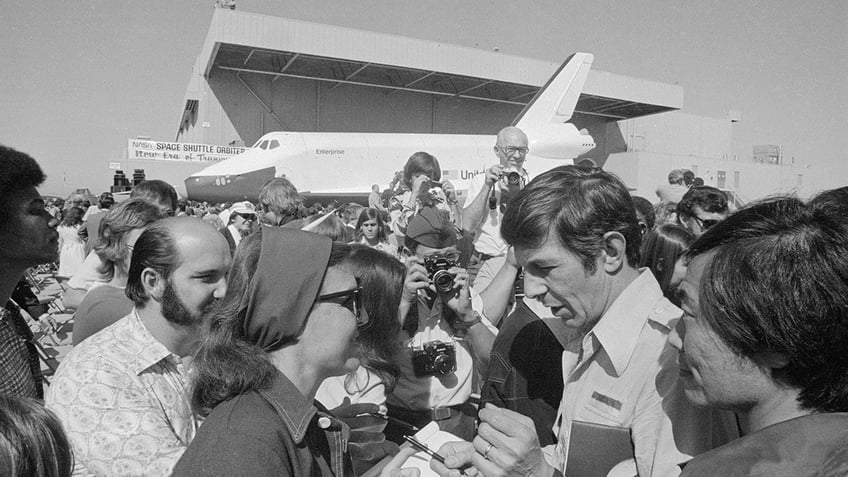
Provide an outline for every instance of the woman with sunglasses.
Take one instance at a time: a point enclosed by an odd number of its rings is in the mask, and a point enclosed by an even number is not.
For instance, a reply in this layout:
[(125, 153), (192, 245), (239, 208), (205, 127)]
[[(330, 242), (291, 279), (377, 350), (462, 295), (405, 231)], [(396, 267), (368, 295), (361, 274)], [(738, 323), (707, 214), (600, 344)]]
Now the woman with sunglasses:
[(319, 389), (315, 398), (331, 410), (342, 404), (346, 399), (351, 403), (372, 403), (377, 405), (382, 414), (386, 413), (385, 402), (387, 393), (391, 392), (400, 373), (398, 366), (393, 363), (394, 355), (399, 351), (401, 324), (398, 314), (403, 288), (405, 269), (401, 262), (375, 249), (359, 244), (350, 244), (351, 252), (348, 263), (362, 290), (364, 312), (368, 317), (368, 324), (360, 329), (354, 343), (354, 353), (361, 365), (355, 372), (326, 379)]
[(351, 461), (346, 449), (345, 426), (314, 399), (318, 387), (327, 377), (342, 375), (356, 370), (360, 363), (353, 353), (357, 328), (368, 324), (368, 316), (362, 308), (362, 292), (350, 267), (351, 247), (314, 234), (282, 228), (264, 228), (260, 233), (247, 237), (237, 251), (229, 277), (227, 294), (217, 310), (207, 317), (207, 329), (194, 363), (195, 370), (192, 386), (192, 403), (198, 413), (207, 417), (196, 437), (177, 465), (173, 475), (352, 475)]

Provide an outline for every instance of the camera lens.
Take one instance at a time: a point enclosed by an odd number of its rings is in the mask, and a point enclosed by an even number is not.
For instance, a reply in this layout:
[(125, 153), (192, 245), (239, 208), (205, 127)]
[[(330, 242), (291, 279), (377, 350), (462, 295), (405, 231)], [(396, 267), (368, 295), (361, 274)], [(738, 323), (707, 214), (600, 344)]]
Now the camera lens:
[(435, 358), (433, 362), (433, 370), (435, 374), (446, 376), (452, 374), (455, 370), (455, 362), (454, 358), (447, 354), (441, 354)]
[(517, 172), (513, 171), (507, 174), (507, 181), (509, 186), (520, 186), (521, 182), (521, 177)]
[(444, 270), (440, 270), (433, 275), (433, 282), (437, 290), (444, 292), (448, 292), (453, 288), (454, 280), (454, 276), (446, 271)]

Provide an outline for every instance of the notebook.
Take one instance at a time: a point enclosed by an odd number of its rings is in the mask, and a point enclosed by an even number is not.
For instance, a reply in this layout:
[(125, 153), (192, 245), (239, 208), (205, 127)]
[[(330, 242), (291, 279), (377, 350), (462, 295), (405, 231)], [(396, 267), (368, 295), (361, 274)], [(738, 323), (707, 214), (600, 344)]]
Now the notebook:
[(566, 476), (594, 477), (631, 476), (636, 476), (635, 457), (629, 428), (616, 427), (573, 420), (565, 473)]

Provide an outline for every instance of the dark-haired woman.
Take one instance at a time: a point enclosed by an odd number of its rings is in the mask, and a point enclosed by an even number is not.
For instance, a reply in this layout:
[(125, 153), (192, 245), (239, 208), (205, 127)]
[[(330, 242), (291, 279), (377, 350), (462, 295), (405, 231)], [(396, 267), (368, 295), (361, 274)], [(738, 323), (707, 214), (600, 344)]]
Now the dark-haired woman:
[(675, 292), (678, 286), (682, 281), (686, 272), (686, 266), (682, 258), (683, 254), (694, 240), (694, 235), (683, 227), (672, 224), (664, 224), (655, 228), (644, 237), (642, 246), (640, 266), (649, 268), (659, 283), (665, 297), (679, 306), (679, 301), (676, 297)]
[(354, 341), (358, 328), (368, 324), (368, 316), (363, 309), (363, 293), (351, 268), (351, 247), (314, 234), (282, 228), (264, 228), (261, 232), (248, 237), (239, 245), (228, 280), (227, 294), (219, 308), (208, 317), (208, 328), (194, 362), (192, 402), (196, 410), (207, 418), (176, 467), (173, 475), (219, 476), (248, 475), (351, 475), (352, 467), (346, 448), (345, 425), (314, 400), (319, 385), (327, 378), (355, 371), (360, 361), (354, 357)]
[(383, 221), (380, 212), (374, 208), (368, 208), (362, 210), (358, 218), (355, 229), (354, 242), (376, 249), (398, 259), (398, 247), (390, 245), (387, 236), (387, 227)]
[(369, 318), (369, 326), (362, 328), (354, 342), (356, 355), (362, 365), (354, 372), (326, 379), (318, 390), (317, 398), (322, 404), (331, 409), (341, 405), (346, 399), (351, 403), (373, 403), (380, 407), (382, 413), (386, 413), (385, 402), (387, 393), (391, 392), (401, 370), (391, 361), (400, 346), (400, 324), (398, 313), (403, 287), (405, 268), (399, 261), (365, 245), (351, 244), (352, 253), (348, 261), (350, 268), (363, 290), (364, 309)]

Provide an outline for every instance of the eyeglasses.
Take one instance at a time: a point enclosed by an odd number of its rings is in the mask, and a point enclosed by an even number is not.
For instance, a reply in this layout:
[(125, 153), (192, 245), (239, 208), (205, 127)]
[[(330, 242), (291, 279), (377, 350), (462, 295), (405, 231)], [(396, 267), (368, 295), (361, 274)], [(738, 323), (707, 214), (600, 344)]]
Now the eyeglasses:
[(504, 154), (509, 155), (515, 154), (517, 152), (523, 155), (529, 153), (529, 147), (504, 146), (497, 146)]
[(446, 259), (452, 262), (458, 262), (461, 255), (459, 251), (449, 251), (439, 254), (435, 254), (424, 256), (419, 257), (426, 260), (431, 260)]
[(702, 219), (696, 216), (691, 216), (699, 225), (702, 230), (706, 230), (719, 223), (719, 220), (711, 219)]
[(351, 311), (355, 317), (358, 327), (364, 327), (370, 322), (367, 313), (363, 309), (363, 291), (361, 287), (356, 288), (337, 292), (319, 296), (316, 301), (317, 303), (324, 302), (335, 303)]

